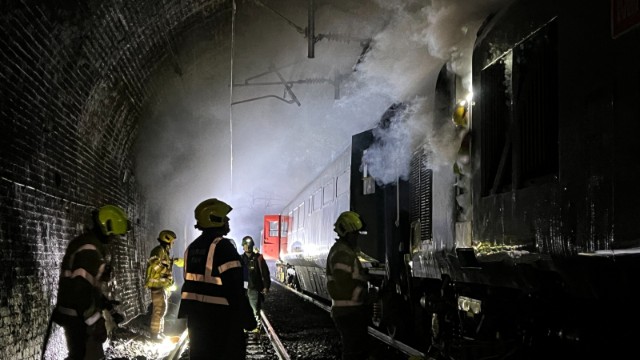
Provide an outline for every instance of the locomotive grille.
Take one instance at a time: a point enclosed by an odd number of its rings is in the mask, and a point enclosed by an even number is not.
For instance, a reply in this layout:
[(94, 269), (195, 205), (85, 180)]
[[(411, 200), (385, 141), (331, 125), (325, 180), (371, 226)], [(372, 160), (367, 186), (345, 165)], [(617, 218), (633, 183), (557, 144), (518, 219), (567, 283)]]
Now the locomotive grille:
[(420, 149), (413, 154), (411, 161), (410, 175), (411, 201), (411, 223), (420, 222), (420, 241), (432, 240), (432, 170), (426, 167), (427, 163), (428, 157), (424, 149)]

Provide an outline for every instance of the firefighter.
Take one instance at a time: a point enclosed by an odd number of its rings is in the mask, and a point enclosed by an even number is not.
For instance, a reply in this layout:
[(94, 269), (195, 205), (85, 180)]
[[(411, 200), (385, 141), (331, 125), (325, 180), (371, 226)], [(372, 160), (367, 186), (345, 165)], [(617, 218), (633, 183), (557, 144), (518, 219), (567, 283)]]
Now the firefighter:
[[(63, 257), (56, 305), (52, 319), (64, 328), (68, 351), (68, 360), (104, 359), (102, 344), (107, 338), (107, 331), (102, 313), (103, 309), (112, 309), (115, 302), (110, 301), (102, 294), (102, 285), (110, 280), (111, 270), (107, 245), (115, 238), (125, 234), (131, 227), (126, 214), (121, 208), (113, 205), (105, 205), (92, 213), (93, 229), (77, 237), (70, 242)], [(116, 324), (124, 319), (122, 315), (113, 312), (112, 316)]]
[(184, 278), (185, 280), (181, 290), (181, 301), (178, 318), (186, 318), (190, 342), (190, 360), (209, 359), (239, 360), (245, 359), (246, 347), (243, 325), (255, 327), (255, 320), (251, 325), (243, 324), (243, 311), (252, 318), (243, 287), (243, 272), (240, 256), (233, 240), (224, 237), (230, 231), (228, 214), (232, 211), (232, 207), (220, 200), (213, 198), (201, 202), (195, 209), (196, 228), (202, 231), (201, 235), (192, 242), (185, 251)]
[(150, 324), (150, 332), (152, 340), (160, 341), (164, 339), (164, 317), (166, 313), (168, 305), (168, 294), (176, 289), (173, 276), (173, 264), (179, 267), (183, 267), (183, 258), (171, 258), (170, 251), (176, 238), (176, 234), (170, 230), (162, 230), (159, 234), (157, 240), (160, 244), (153, 249), (148, 260), (146, 274), (146, 287), (150, 289), (152, 301), (152, 314)]
[(358, 213), (351, 211), (347, 211), (340, 214), (334, 225), (334, 230), (339, 237), (329, 251), (326, 268), (327, 280), (327, 289), (332, 299), (331, 316), (340, 335), (343, 347), (342, 360), (367, 359), (367, 340), (368, 312), (365, 304), (367, 295), (367, 277), (358, 256), (357, 239), (364, 226)]
[(260, 323), (260, 312), (264, 299), (270, 288), (271, 282), (269, 269), (264, 258), (256, 249), (252, 236), (245, 236), (242, 241), (242, 244), (244, 252), (241, 257), (244, 271), (244, 284), (247, 291), (247, 295), (255, 318), (258, 325), (254, 331), (255, 332), (259, 331)]

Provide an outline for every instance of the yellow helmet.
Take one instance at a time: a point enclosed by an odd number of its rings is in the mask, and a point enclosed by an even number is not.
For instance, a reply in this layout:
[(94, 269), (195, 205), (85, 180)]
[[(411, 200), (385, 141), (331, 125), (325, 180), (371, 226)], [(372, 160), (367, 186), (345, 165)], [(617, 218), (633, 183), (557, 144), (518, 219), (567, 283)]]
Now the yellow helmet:
[(162, 243), (166, 243), (171, 245), (173, 243), (177, 236), (176, 235), (173, 231), (169, 230), (163, 230), (159, 233), (158, 240)]
[(117, 206), (111, 205), (106, 205), (98, 209), (96, 219), (97, 224), (104, 235), (122, 235), (131, 229), (131, 224), (127, 217), (127, 216), (123, 209)]
[(466, 128), (468, 125), (468, 104), (466, 100), (462, 100), (455, 105), (453, 113), (452, 118), (453, 123), (457, 126)]
[(334, 225), (334, 230), (339, 236), (343, 236), (351, 232), (356, 232), (362, 229), (364, 226), (362, 222), (358, 213), (351, 211), (346, 211), (340, 214)]
[(200, 203), (195, 210), (195, 218), (197, 222), (197, 227), (202, 228), (212, 228), (224, 226), (230, 219), (226, 215), (232, 211), (232, 207), (220, 200), (213, 198), (212, 199), (208, 199)]

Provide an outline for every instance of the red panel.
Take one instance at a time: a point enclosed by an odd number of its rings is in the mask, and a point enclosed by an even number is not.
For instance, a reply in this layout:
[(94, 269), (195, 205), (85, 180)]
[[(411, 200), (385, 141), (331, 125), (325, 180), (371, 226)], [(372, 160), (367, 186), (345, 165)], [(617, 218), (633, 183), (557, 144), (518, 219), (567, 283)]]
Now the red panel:
[(278, 260), (280, 252), (280, 247), (279, 226), (278, 229), (277, 234), (270, 234), (270, 222), (274, 221), (279, 224), (280, 215), (265, 215), (263, 225), (263, 232), (262, 247), (261, 251), (265, 259), (270, 260)]

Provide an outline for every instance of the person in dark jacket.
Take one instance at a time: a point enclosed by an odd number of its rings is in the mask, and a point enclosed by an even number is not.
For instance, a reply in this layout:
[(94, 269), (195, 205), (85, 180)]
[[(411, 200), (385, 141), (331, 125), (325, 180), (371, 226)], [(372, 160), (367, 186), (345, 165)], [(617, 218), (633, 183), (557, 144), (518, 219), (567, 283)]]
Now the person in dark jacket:
[[(119, 207), (112, 205), (106, 205), (93, 212), (92, 217), (94, 227), (89, 231), (77, 237), (70, 242), (63, 257), (56, 305), (53, 315), (52, 320), (64, 328), (68, 351), (67, 360), (96, 360), (104, 358), (102, 343), (107, 340), (107, 332), (102, 310), (107, 309), (112, 309), (112, 304), (118, 302), (108, 301), (102, 290), (103, 284), (109, 282), (111, 275), (110, 257), (107, 245), (116, 237), (123, 235), (130, 230), (131, 226), (126, 213)], [(116, 323), (123, 320), (122, 315), (113, 312), (112, 316)]]
[(242, 244), (244, 252), (241, 256), (244, 270), (244, 281), (247, 294), (254, 316), (258, 325), (254, 330), (258, 330), (261, 323), (260, 318), (260, 312), (265, 295), (268, 293), (271, 284), (270, 273), (266, 262), (261, 254), (255, 251), (254, 239), (250, 236), (245, 236), (242, 241)]
[(340, 214), (334, 226), (334, 231), (340, 236), (331, 248), (328, 255), (326, 264), (327, 288), (332, 299), (331, 316), (341, 337), (343, 349), (342, 360), (360, 360), (368, 358), (367, 347), (368, 336), (367, 331), (369, 318), (366, 306), (368, 285), (367, 276), (358, 257), (357, 237), (364, 226), (358, 213), (351, 211), (347, 211)]
[(185, 251), (184, 260), (184, 283), (181, 290), (181, 302), (178, 314), (178, 318), (186, 318), (189, 336), (190, 360), (208, 359), (245, 360), (246, 346), (243, 329), (256, 327), (255, 321), (250, 324), (243, 324), (243, 311), (250, 313), (243, 287), (243, 274), (240, 256), (233, 240), (224, 237), (230, 231), (228, 214), (233, 210), (229, 205), (220, 200), (213, 198), (201, 202), (195, 209), (196, 228), (202, 231), (201, 235), (192, 242)]

